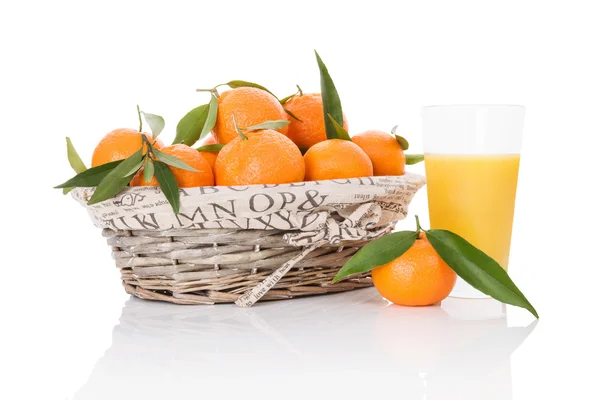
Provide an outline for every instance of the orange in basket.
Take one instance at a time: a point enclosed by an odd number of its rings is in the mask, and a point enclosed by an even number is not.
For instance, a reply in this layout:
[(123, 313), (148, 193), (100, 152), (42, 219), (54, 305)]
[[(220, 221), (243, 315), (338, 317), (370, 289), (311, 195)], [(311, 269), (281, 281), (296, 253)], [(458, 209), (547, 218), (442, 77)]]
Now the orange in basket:
[(357, 145), (351, 141), (339, 139), (330, 139), (318, 143), (311, 147), (306, 153), (304, 157), (306, 168), (306, 175), (305, 177), (306, 181), (364, 177), (373, 175), (373, 165), (367, 154)]
[[(322, 98), (320, 93), (312, 93), (310, 94), (296, 95), (289, 99), (283, 106), (302, 121), (293, 118), (289, 118), (290, 122), (287, 135), (295, 143), (299, 146), (308, 148), (319, 142), (327, 140), (325, 127)], [(343, 123), (344, 129), (348, 130), (348, 124), (344, 114)]]
[[(256, 125), (268, 121), (289, 119), (278, 99), (271, 94), (261, 89), (249, 87), (241, 87), (224, 92), (218, 99), (218, 109), (216, 123), (213, 129), (213, 133), (219, 143), (225, 144), (238, 137), (232, 117), (235, 116), (238, 126), (245, 127)], [(288, 126), (285, 126), (278, 130), (281, 134), (287, 134)]]
[[(139, 131), (128, 128), (120, 128), (107, 133), (101, 140), (95, 148), (92, 158), (92, 167), (94, 167), (110, 162), (124, 159), (132, 155), (142, 147), (142, 139)], [(154, 146), (160, 150), (163, 146), (162, 142), (157, 139), (155, 143), (150, 134), (144, 133), (150, 142), (154, 142)], [(146, 145), (144, 145), (144, 153), (146, 150)]]
[(276, 131), (268, 129), (248, 132), (243, 137), (239, 135), (222, 148), (217, 157), (214, 170), (215, 170), (216, 184), (226, 186), (261, 184), (279, 184), (303, 181), (305, 174), (305, 167), (302, 155), (297, 146), (286, 136)]

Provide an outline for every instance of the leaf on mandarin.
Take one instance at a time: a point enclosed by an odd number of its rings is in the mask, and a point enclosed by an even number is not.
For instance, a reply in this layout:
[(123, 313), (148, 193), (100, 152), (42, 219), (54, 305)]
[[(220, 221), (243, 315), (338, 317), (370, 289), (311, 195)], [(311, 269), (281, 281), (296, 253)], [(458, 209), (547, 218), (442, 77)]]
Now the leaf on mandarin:
[(180, 197), (178, 185), (176, 180), (172, 172), (169, 167), (164, 163), (156, 160), (155, 165), (155, 175), (162, 191), (166, 198), (170, 204), (175, 214), (178, 214), (180, 209)]
[(275, 97), (277, 98), (272, 92), (265, 87), (261, 85), (251, 82), (240, 80), (233, 80), (228, 82), (224, 85), (226, 85), (233, 89), (243, 87), (250, 87), (260, 89), (269, 93)]
[(395, 133), (397, 129), (398, 125), (397, 125), (392, 128), (391, 132), (394, 137), (404, 151), (408, 150), (409, 146), (409, 142), (405, 138), (400, 135), (398, 135)]
[(226, 145), (222, 144), (209, 144), (211, 145), (206, 145), (196, 148), (197, 151), (201, 152), (205, 151), (206, 152), (218, 152)]
[(115, 161), (100, 165), (99, 166), (90, 168), (80, 173), (63, 183), (54, 188), (86, 187), (90, 187), (97, 186), (104, 178), (109, 173), (120, 164), (124, 160)]
[(362, 273), (370, 271), (374, 268), (388, 263), (404, 254), (414, 243), (417, 239), (417, 233), (414, 231), (402, 231), (389, 234), (375, 240), (369, 243), (363, 247), (347, 261), (334, 278), (332, 282), (336, 282), (352, 274)]
[(252, 131), (253, 130), (263, 130), (268, 129), (277, 130), (282, 128), (290, 124), (290, 120), (275, 120), (271, 121), (266, 121), (262, 123), (241, 129)]
[(301, 96), (303, 95), (303, 92), (299, 85), (296, 85), (297, 89), (297, 92), (293, 94), (280, 99), (280, 104), (284, 105), (286, 102), (296, 95)]
[(424, 155), (422, 154), (407, 154), (405, 155), (406, 159), (406, 164), (409, 165), (413, 165), (423, 161), (424, 159)]
[(209, 103), (208, 113), (199, 138), (201, 139), (205, 137), (214, 127), (216, 123), (218, 107), (218, 101), (216, 96), (211, 92), (211, 99)]
[(139, 170), (144, 164), (144, 160), (141, 160), (138, 164), (134, 165), (130, 170), (125, 172), (123, 175), (124, 179), (126, 177), (129, 177), (137, 173)]
[(232, 117), (234, 125), (235, 130), (239, 137), (243, 140), (248, 140), (248, 137), (245, 135), (244, 134), (238, 126), (236, 118), (234, 114), (232, 114)]
[(189, 111), (179, 122), (176, 128), (176, 136), (172, 144), (178, 144), (182, 143), (191, 146), (198, 141), (200, 137), (208, 117), (209, 109), (209, 104), (204, 104)]
[(451, 268), (465, 281), (475, 288), (499, 301), (527, 309), (537, 318), (539, 318), (536, 310), (514, 283), (506, 272), (496, 261), (455, 233), (445, 230), (430, 230), (425, 233), (429, 241), (433, 247), (446, 264)]
[(336, 129), (332, 121), (328, 118), (328, 114), (330, 114), (335, 122), (342, 127), (343, 123), (343, 113), (340, 99), (336, 88), (327, 68), (318, 54), (315, 49), (315, 53), (320, 72), (320, 77), (321, 93), (327, 138), (332, 139), (338, 138)]
[(304, 122), (299, 118), (293, 113), (289, 110), (284, 107), (284, 112), (290, 116), (291, 117), (300, 122)]
[(186, 163), (178, 158), (162, 152), (156, 149), (153, 149), (153, 153), (157, 160), (161, 161), (164, 163), (174, 167), (193, 172), (199, 172), (199, 171), (190, 166)]
[[(77, 173), (84, 172), (87, 168), (81, 159), (74, 147), (69, 137), (66, 137), (67, 153), (69, 163), (73, 170)], [(63, 190), (63, 194), (68, 194), (75, 187), (64, 187)]]
[(129, 175), (125, 174), (130, 171), (142, 161), (142, 148), (132, 155), (124, 160), (107, 174), (98, 185), (92, 196), (88, 202), (88, 206), (94, 204), (104, 201), (113, 197), (126, 187), (130, 181), (133, 174)]
[(153, 139), (156, 139), (165, 127), (165, 122), (164, 118), (158, 115), (142, 112), (144, 118), (151, 130)]
[(334, 127), (336, 131), (337, 137), (339, 139), (341, 139), (351, 141), (351, 139), (348, 133), (342, 126), (337, 123), (330, 114), (327, 114), (327, 116)]
[(76, 173), (81, 173), (88, 169), (87, 168), (81, 159), (79, 155), (75, 149), (70, 138), (66, 136), (67, 154), (69, 163), (72, 168)]
[(143, 174), (143, 178), (146, 183), (147, 183), (151, 182), (152, 178), (154, 175), (154, 164), (153, 160), (149, 157), (147, 157), (145, 162)]

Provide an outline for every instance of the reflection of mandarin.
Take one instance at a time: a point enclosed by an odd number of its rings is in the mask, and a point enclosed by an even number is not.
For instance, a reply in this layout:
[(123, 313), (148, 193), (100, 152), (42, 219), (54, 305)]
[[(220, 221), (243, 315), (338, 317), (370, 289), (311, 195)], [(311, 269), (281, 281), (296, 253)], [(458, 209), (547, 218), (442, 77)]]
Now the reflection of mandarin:
[(374, 176), (403, 175), (405, 171), (405, 164), (406, 160), (402, 147), (390, 133), (375, 130), (371, 130), (353, 136), (352, 141), (358, 145), (369, 157), (373, 164)]
[[(260, 89), (248, 87), (241, 87), (224, 92), (218, 99), (218, 109), (216, 122), (212, 132), (219, 143), (226, 144), (237, 137), (233, 116), (235, 116), (238, 127), (244, 128), (259, 124), (267, 121), (282, 120), (287, 120), (288, 118), (278, 99), (269, 93)], [(287, 125), (277, 131), (287, 135), (288, 127)]]
[(340, 139), (331, 139), (317, 143), (308, 150), (304, 156), (306, 167), (306, 175), (305, 179), (308, 181), (364, 177), (373, 175), (373, 166), (368, 156), (361, 148), (351, 141)]
[(424, 306), (437, 304), (447, 297), (453, 288), (456, 281), (456, 274), (439, 256), (427, 239), (425, 233), (421, 232), (419, 237), (415, 242), (412, 247), (399, 257), (390, 262), (372, 270), (372, 280), (379, 293), (388, 300), (396, 304), (408, 306)]
[[(177, 158), (199, 172), (194, 172), (170, 166), (169, 167), (173, 173), (179, 187), (185, 188), (203, 186), (210, 186), (214, 185), (214, 177), (212, 169), (207, 161), (200, 155), (198, 151), (184, 144), (175, 144), (163, 148), (159, 151)], [(153, 177), (150, 182), (146, 182), (143, 177), (143, 167), (134, 177), (131, 182), (131, 186), (159, 186), (157, 179)]]
[[(218, 153), (219, 152), (204, 151), (199, 152), (199, 154), (210, 164), (211, 168), (214, 168), (214, 166)], [(215, 144), (217, 144), (217, 142), (215, 138), (212, 134), (210, 134), (202, 140), (199, 145), (199, 147), (204, 146)]]
[(244, 139), (239, 136), (224, 146), (218, 154), (214, 169), (217, 185), (233, 186), (238, 185), (265, 184), (278, 184), (298, 182), (304, 180), (305, 168), (304, 161), (301, 153), (297, 146), (286, 136), (276, 131), (269, 130), (250, 131), (245, 134), (248, 139)]
[[(134, 129), (124, 128), (120, 128), (107, 133), (101, 140), (95, 148), (92, 158), (92, 168), (109, 162), (125, 159), (132, 155), (142, 147), (142, 140), (141, 133)], [(162, 141), (156, 140), (154, 146), (159, 149), (163, 147)], [(144, 133), (152, 144), (154, 140), (150, 134)], [(144, 151), (146, 151), (146, 146), (144, 143)]]
[(456, 331), (460, 331), (460, 321), (456, 321), (440, 306), (413, 308), (415, 307), (401, 307), (391, 304), (379, 308), (374, 326), (374, 337), (376, 345), (386, 356), (391, 358), (399, 371), (431, 372), (440, 366), (444, 359), (456, 351), (465, 343), (456, 337)]
[[(321, 95), (320, 93), (311, 94), (295, 95), (284, 104), (284, 107), (295, 115), (300, 121), (294, 118), (289, 117), (290, 122), (287, 136), (299, 146), (308, 148), (317, 143), (327, 139), (325, 127), (323, 108)], [(344, 129), (348, 130), (348, 124), (344, 114), (343, 121), (343, 125)]]

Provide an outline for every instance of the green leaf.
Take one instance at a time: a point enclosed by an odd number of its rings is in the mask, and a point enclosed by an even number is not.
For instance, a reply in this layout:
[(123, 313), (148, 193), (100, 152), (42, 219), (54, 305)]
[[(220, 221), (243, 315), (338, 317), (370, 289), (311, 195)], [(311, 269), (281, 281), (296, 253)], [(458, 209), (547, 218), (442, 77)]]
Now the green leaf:
[(172, 172), (168, 166), (164, 163), (156, 160), (155, 165), (155, 175), (162, 191), (166, 198), (170, 203), (175, 214), (179, 214), (180, 204), (180, 197), (178, 185), (176, 180)]
[[(74, 147), (69, 137), (66, 137), (67, 150), (67, 154), (69, 163), (72, 168), (76, 173), (81, 173), (88, 169), (87, 168), (81, 159)], [(67, 187), (63, 188), (63, 195), (68, 194), (75, 187)]]
[(208, 113), (200, 135), (200, 139), (204, 138), (214, 127), (217, 119), (218, 103), (217, 97), (211, 92), (211, 99), (209, 103)]
[(277, 130), (282, 128), (290, 124), (290, 120), (274, 120), (270, 121), (266, 121), (260, 124), (255, 125), (241, 129), (253, 131), (251, 130), (261, 130), (268, 129)]
[(513, 305), (527, 309), (537, 318), (539, 317), (535, 309), (513, 282), (505, 270), (493, 259), (458, 235), (446, 230), (430, 230), (425, 233), (429, 241), (441, 258), (465, 281), (478, 290), (504, 303)]
[(142, 148), (135, 153), (123, 161), (105, 176), (99, 184), (88, 202), (88, 206), (94, 204), (104, 201), (113, 197), (121, 191), (130, 182), (132, 175), (127, 176), (126, 172), (131, 171), (135, 166), (139, 164), (142, 159)]
[(212, 144), (208, 145), (205, 145), (197, 148), (196, 150), (202, 152), (202, 151), (209, 152), (218, 152), (226, 145), (222, 144)]
[(165, 122), (164, 118), (158, 115), (142, 112), (144, 118), (151, 130), (153, 139), (156, 139), (160, 133), (161, 133), (165, 126)]
[(88, 169), (87, 168), (81, 159), (74, 147), (69, 137), (66, 137), (67, 153), (69, 163), (72, 168), (76, 173), (81, 173)]
[(240, 137), (243, 140), (248, 140), (248, 138), (240, 129), (237, 124), (237, 122), (234, 114), (232, 114), (232, 117), (234, 125), (236, 132)]
[[(285, 103), (293, 97), (297, 95), (302, 96), (303, 94), (303, 92), (299, 85), (296, 84), (297, 90), (298, 88), (297, 92), (291, 95), (285, 97), (279, 100), (280, 102), (280, 104), (284, 105)], [(289, 113), (292, 115), (294, 114)]]
[(161, 161), (166, 164), (170, 165), (174, 167), (193, 172), (200, 172), (193, 168), (183, 161), (175, 157), (162, 152), (155, 148), (152, 151), (157, 160)]
[(134, 166), (128, 171), (123, 174), (123, 177), (129, 177), (137, 173), (139, 170), (144, 164), (144, 160), (142, 159), (139, 163)]
[(149, 157), (147, 157), (145, 163), (144, 167), (143, 178), (145, 182), (149, 183), (154, 175), (154, 164), (153, 160)]
[(279, 100), (280, 104), (283, 105), (289, 100), (297, 94), (293, 94), (288, 96), (287, 96)]
[(403, 137), (399, 135), (394, 135), (396, 140), (404, 151), (408, 150), (409, 146), (409, 142)]
[(327, 116), (334, 127), (336, 131), (336, 138), (350, 141), (351, 139), (347, 131), (340, 125), (335, 121), (331, 115), (332, 114), (327, 114)]
[(409, 146), (409, 142), (403, 137), (395, 133), (397, 129), (398, 125), (397, 125), (392, 128), (391, 132), (394, 137), (404, 151), (408, 150)]
[(207, 120), (209, 111), (209, 103), (195, 108), (188, 112), (179, 122), (176, 128), (176, 136), (172, 144), (177, 144), (182, 143), (191, 146), (199, 140), (205, 124)]
[(289, 110), (284, 107), (284, 111), (291, 117), (300, 122), (304, 122), (300, 119), (294, 114)]
[(76, 175), (76, 176), (57, 186), (54, 188), (86, 187), (91, 187), (96, 186), (115, 168), (123, 162), (123, 160), (117, 160), (88, 169)]
[(417, 233), (414, 231), (402, 231), (389, 234), (375, 240), (369, 243), (359, 250), (351, 259), (347, 261), (334, 278), (332, 282), (336, 282), (352, 274), (368, 272), (374, 268), (385, 264), (397, 258), (406, 252), (414, 243), (417, 238)]
[(224, 85), (226, 85), (233, 89), (243, 87), (250, 87), (260, 89), (265, 91), (277, 98), (272, 92), (265, 87), (261, 85), (251, 82), (240, 80), (234, 80), (229, 82), (228, 82)]
[(335, 122), (342, 127), (343, 123), (343, 113), (340, 99), (337, 90), (331, 77), (325, 65), (316, 50), (315, 53), (320, 72), (321, 95), (322, 99), (326, 131), (327, 139), (333, 139), (338, 138), (338, 132), (333, 123), (328, 117), (330, 113)]
[(423, 161), (424, 159), (424, 155), (422, 154), (407, 154), (405, 155), (406, 159), (406, 164), (409, 165), (413, 165)]

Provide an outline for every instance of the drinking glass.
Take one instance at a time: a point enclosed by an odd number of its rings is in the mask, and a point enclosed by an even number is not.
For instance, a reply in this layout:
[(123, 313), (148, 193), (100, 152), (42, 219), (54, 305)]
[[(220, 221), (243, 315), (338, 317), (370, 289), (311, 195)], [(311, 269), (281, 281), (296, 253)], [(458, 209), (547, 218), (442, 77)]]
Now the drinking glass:
[[(422, 113), (426, 176), (431, 229), (447, 229), (459, 235), (497, 261), (504, 269), (508, 268), (513, 219), (525, 110), (524, 106), (510, 105), (453, 105), (454, 106), (425, 106)], [(459, 278), (450, 296), (469, 298), (488, 298)]]

